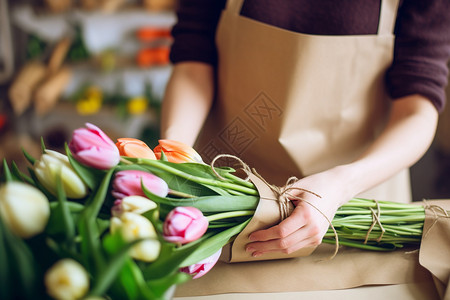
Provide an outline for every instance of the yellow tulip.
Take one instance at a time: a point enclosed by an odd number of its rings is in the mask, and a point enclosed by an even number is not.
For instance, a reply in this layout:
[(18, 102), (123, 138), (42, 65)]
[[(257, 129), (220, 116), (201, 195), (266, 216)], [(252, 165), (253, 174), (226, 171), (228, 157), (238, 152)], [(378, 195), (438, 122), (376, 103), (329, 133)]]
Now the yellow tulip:
[(39, 160), (36, 161), (34, 165), (34, 169), (36, 176), (41, 184), (54, 195), (56, 195), (56, 184), (57, 176), (60, 175), (65, 193), (66, 193), (67, 197), (77, 199), (85, 197), (88, 192), (88, 188), (69, 163), (68, 157), (55, 151), (50, 150), (46, 150)]
[(130, 212), (138, 214), (142, 214), (150, 210), (157, 208), (157, 204), (151, 200), (145, 197), (137, 195), (132, 195), (134, 196), (129, 196), (125, 197), (120, 200), (116, 200), (112, 209), (114, 216), (119, 216), (125, 212)]
[(33, 186), (20, 182), (8, 182), (0, 187), (0, 213), (5, 224), (17, 235), (23, 238), (29, 238), (42, 232), (46, 227), (50, 214), (49, 202), (46, 196), (39, 190)]
[(157, 237), (157, 234), (151, 222), (146, 218), (138, 214), (129, 212), (124, 212), (118, 217), (111, 217), (111, 233), (119, 232), (126, 241), (130, 242), (139, 239), (145, 239), (131, 248), (130, 253), (131, 257), (141, 261), (151, 262), (157, 259), (160, 253), (161, 245)]
[(59, 300), (73, 300), (82, 298), (87, 292), (89, 288), (89, 280), (88, 273), (81, 264), (72, 259), (62, 259), (55, 264), (46, 272), (44, 280), (47, 291), (48, 294), (52, 297)]

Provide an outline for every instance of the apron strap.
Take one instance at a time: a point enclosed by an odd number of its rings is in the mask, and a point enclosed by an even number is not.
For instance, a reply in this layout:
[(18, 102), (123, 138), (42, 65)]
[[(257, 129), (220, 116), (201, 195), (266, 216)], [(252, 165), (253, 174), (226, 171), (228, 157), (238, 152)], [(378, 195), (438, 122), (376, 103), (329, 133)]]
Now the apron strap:
[(382, 0), (381, 2), (379, 22), (378, 29), (378, 35), (388, 35), (393, 34), (396, 20), (397, 12), (399, 4), (399, 0)]
[[(394, 32), (395, 23), (399, 4), (399, 0), (381, 0), (380, 14), (378, 28), (378, 35), (388, 35)], [(227, 8), (231, 13), (235, 15), (239, 15), (243, 4), (244, 0), (227, 0)]]
[(239, 15), (243, 4), (244, 0), (228, 0), (226, 9), (230, 11), (233, 15)]

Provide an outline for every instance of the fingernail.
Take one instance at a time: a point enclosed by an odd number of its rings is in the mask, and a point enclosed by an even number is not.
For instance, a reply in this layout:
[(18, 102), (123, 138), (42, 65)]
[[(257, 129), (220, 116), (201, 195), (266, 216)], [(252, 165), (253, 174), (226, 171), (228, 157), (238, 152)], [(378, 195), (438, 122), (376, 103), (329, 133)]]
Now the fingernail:
[(246, 250), (247, 252), (251, 252), (255, 250), (253, 247), (247, 247)]
[(253, 253), (252, 254), (253, 257), (258, 257), (262, 255), (262, 253), (257, 252), (255, 252)]
[(251, 235), (247, 238), (251, 241), (255, 241), (256, 239)]

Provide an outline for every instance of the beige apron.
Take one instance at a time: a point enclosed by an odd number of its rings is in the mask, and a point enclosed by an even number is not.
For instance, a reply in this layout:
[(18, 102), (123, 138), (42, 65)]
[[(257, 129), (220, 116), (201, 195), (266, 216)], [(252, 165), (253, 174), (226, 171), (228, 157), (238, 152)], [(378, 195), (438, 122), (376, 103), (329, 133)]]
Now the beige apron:
[[(384, 73), (392, 61), (394, 38), (393, 33), (398, 0), (384, 1), (381, 10), (378, 35), (340, 36), (324, 36), (300, 34), (255, 21), (239, 15), (243, 0), (230, 0), (221, 17), (217, 33), (217, 44), (219, 57), (217, 98), (195, 147), (206, 161), (211, 161), (217, 154), (226, 153), (238, 156), (251, 167), (255, 168), (269, 183), (281, 185), (291, 176), (303, 177), (353, 160), (373, 142), (385, 123), (390, 104), (384, 84)], [(411, 200), (408, 170), (361, 196), (384, 200), (407, 202)]]
[[(218, 93), (213, 109), (196, 146), (205, 160), (212, 159), (218, 154), (230, 153), (238, 156), (264, 176), (269, 182), (282, 185), (289, 176), (306, 176), (340, 164), (351, 162), (374, 140), (384, 124), (390, 106), (383, 82), (384, 73), (392, 61), (394, 37), (392, 33), (399, 0), (383, 0), (378, 35), (344, 36), (318, 36), (295, 33), (258, 22), (238, 15), (244, 0), (229, 0), (218, 27), (217, 38), (219, 54)], [(382, 289), (383, 296), (399, 299), (420, 299), (424, 294), (429, 299), (438, 299), (430, 284), (430, 274), (418, 264), (418, 252), (396, 251), (390, 254), (342, 248), (334, 259), (327, 260), (334, 251), (334, 245), (321, 244), (311, 256), (278, 260), (229, 264), (220, 261), (207, 275), (178, 287), (175, 296), (197, 299), (202, 295), (207, 299), (260, 299), (264, 295), (271, 299), (297, 299), (301, 296), (324, 299), (353, 299), (370, 298), (376, 291), (357, 289), (360, 293), (350, 293), (357, 287), (369, 285), (390, 285), (395, 291), (391, 295), (386, 288)], [(405, 202), (410, 200), (408, 173), (404, 172), (367, 194), (374, 198)], [(302, 294), (309, 291), (338, 290), (342, 292), (332, 291), (328, 294)]]

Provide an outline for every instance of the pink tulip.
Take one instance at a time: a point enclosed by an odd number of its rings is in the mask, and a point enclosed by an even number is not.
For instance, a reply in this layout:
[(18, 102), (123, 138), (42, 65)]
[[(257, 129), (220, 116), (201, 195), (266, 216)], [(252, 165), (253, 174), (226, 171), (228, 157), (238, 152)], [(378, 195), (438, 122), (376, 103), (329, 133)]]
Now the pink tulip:
[(81, 128), (74, 130), (72, 138), (69, 144), (69, 148), (75, 159), (84, 164), (91, 167), (104, 170), (109, 169), (115, 166), (119, 163), (120, 157), (119, 151), (114, 143), (103, 131), (93, 124), (86, 123), (86, 128)]
[(137, 195), (146, 197), (144, 193), (141, 186), (141, 179), (146, 189), (154, 194), (161, 197), (165, 197), (168, 193), (169, 189), (167, 183), (162, 179), (153, 174), (147, 172), (135, 170), (125, 170), (117, 172), (113, 181), (112, 185), (113, 189), (112, 194), (115, 198), (120, 199), (124, 198), (124, 197)]
[(222, 250), (223, 249), (221, 249), (211, 256), (195, 264), (191, 265), (190, 266), (181, 268), (180, 271), (188, 274), (193, 275), (193, 279), (196, 279), (201, 277), (210, 271), (217, 262), (221, 254)]
[(166, 217), (163, 228), (163, 235), (164, 239), (170, 242), (184, 244), (194, 241), (201, 237), (206, 231), (208, 227), (208, 220), (202, 213), (200, 210), (194, 207), (175, 207)]

